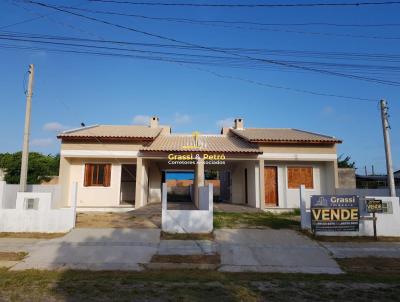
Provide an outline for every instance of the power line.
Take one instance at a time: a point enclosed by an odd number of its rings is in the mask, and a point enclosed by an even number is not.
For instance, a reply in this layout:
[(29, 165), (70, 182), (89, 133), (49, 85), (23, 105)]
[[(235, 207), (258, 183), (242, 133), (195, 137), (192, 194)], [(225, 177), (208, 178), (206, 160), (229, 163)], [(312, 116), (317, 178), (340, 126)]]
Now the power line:
[[(297, 34), (301, 34), (323, 36), (334, 36), (352, 38), (369, 39), (392, 40), (400, 40), (400, 37), (389, 37), (375, 36), (336, 33), (326, 32), (304, 31), (285, 29), (267, 28), (264, 26), (276, 26), (289, 25), (287, 24), (273, 24), (267, 25), (266, 23), (248, 22), (241, 21), (237, 22), (233, 21), (209, 20), (204, 20), (185, 18), (163, 17), (156, 17), (143, 15), (123, 13), (111, 11), (96, 10), (79, 8), (68, 6), (58, 6), (62, 8), (91, 13), (97, 14), (121, 16), (125, 17), (138, 18), (146, 20), (151, 20), (167, 22), (183, 23), (187, 24), (227, 28), (247, 30), (260, 31), (281, 32)], [(261, 27), (245, 27), (240, 25), (243, 24), (254, 26), (263, 26)], [(396, 25), (400, 27), (400, 24)]]
[(239, 54), (235, 53), (231, 53), (226, 51), (205, 46), (182, 41), (172, 38), (158, 34), (156, 34), (130, 27), (114, 23), (101, 19), (96, 18), (73, 12), (56, 7), (43, 3), (30, 0), (26, 2), (36, 5), (48, 8), (59, 11), (76, 16), (89, 20), (101, 23), (118, 28), (128, 30), (133, 32), (160, 39), (191, 46), (194, 46), (212, 51), (226, 54), (244, 58), (251, 60), (277, 65), (298, 69), (305, 70), (318, 73), (353, 79), (387, 85), (396, 86), (400, 84), (400, 82), (393, 81), (389, 80), (384, 80), (362, 76), (355, 75), (351, 74), (347, 74), (340, 72), (336, 72), (301, 66), (276, 61), (272, 59), (258, 58), (253, 57)]
[[(257, 54), (266, 54), (275, 56), (302, 57), (319, 58), (328, 59), (328, 58), (341, 60), (345, 59), (358, 60), (366, 60), (370, 63), (372, 60), (386, 62), (399, 62), (400, 58), (400, 54), (386, 53), (372, 53), (360, 52), (362, 53), (346, 52), (320, 51), (276, 49), (254, 48), (233, 47), (229, 48), (225, 47), (212, 46), (212, 48), (225, 50), (231, 52)], [(85, 42), (105, 44), (111, 44), (135, 46), (155, 48), (168, 48), (184, 50), (199, 51), (209, 51), (198, 47), (176, 44), (144, 43), (146, 42), (134, 42), (118, 40), (83, 38), (55, 35), (41, 34), (20, 32), (8, 31), (0, 31), (0, 35), (6, 37), (22, 37), (36, 39), (56, 40)]]
[[(300, 89), (277, 85), (270, 84), (253, 80), (228, 75), (224, 75), (217, 72), (201, 68), (189, 67), (188, 63), (181, 61), (182, 62), (159, 58), (154, 57), (150, 60), (156, 60), (165, 62), (170, 63), (177, 63), (182, 66), (201, 71), (209, 73), (217, 77), (236, 80), (248, 83), (271, 88), (284, 90), (291, 91), (298, 93), (329, 97), (332, 97), (340, 99), (352, 100), (357, 101), (376, 102), (376, 100), (367, 98), (357, 97), (342, 95), (332, 94), (308, 90)], [(144, 57), (140, 56), (117, 54), (98, 52), (79, 51), (71, 50), (66, 50), (43, 48), (24, 46), (4, 44), (0, 44), (0, 48), (22, 49), (25, 50), (27, 49), (32, 50), (43, 50), (53, 52), (59, 52), (81, 54), (91, 55), (106, 56), (125, 58), (140, 59), (151, 59)]]
[[(180, 58), (178, 57), (188, 58), (192, 60), (190, 63), (218, 64), (224, 66), (239, 68), (249, 68), (256, 69), (260, 66), (251, 64), (246, 60), (233, 57), (217, 56), (209, 55), (177, 52), (173, 52), (146, 50), (135, 48), (127, 48), (104, 46), (90, 44), (74, 43), (70, 43), (68, 38), (56, 38), (38, 37), (34, 35), (2, 34), (0, 32), (0, 40), (5, 40), (21, 42), (37, 43), (49, 45), (75, 47), (79, 48), (109, 50), (123, 52), (130, 52), (168, 56), (171, 58)], [(328, 62), (302, 61), (294, 61), (280, 60), (282, 62), (308, 66), (318, 66), (329, 69), (344, 68), (365, 73), (367, 71), (375, 71), (395, 72), (400, 73), (400, 66), (361, 64), (338, 63)], [(76, 39), (81, 41), (94, 41), (89, 39)], [(93, 40), (100, 42), (105, 42), (101, 40)], [(71, 39), (75, 42), (75, 39)]]
[(3, 29), (11, 27), (18, 25), (23, 24), (39, 19), (43, 18), (43, 16), (39, 16), (37, 17), (36, 17), (24, 20), (14, 23), (0, 27), (0, 29)]
[(226, 24), (231, 25), (242, 25), (265, 26), (322, 26), (345, 27), (389, 27), (393, 26), (395, 27), (400, 26), (400, 23), (366, 23), (362, 24), (358, 23), (338, 23), (316, 22), (290, 23), (266, 23), (250, 21), (236, 20), (218, 20), (185, 18), (169, 17), (158, 17), (124, 13), (112, 11), (97, 10), (89, 9), (78, 8), (69, 6), (59, 6), (59, 8), (69, 9), (102, 14), (114, 15), (130, 17), (147, 18), (145, 19), (159, 20), (194, 23)]
[(340, 2), (320, 3), (316, 2), (312, 3), (266, 3), (252, 4), (232, 3), (228, 4), (222, 3), (192, 3), (188, 2), (184, 3), (178, 2), (172, 2), (168, 3), (162, 2), (143, 2), (116, 0), (89, 0), (87, 1), (94, 2), (112, 3), (133, 5), (142, 6), (171, 6), (175, 7), (179, 6), (192, 7), (224, 8), (295, 8), (318, 7), (353, 7), (368, 6), (389, 5), (393, 5), (400, 4), (400, 1), (368, 2)]
[(278, 85), (274, 85), (266, 83), (234, 76), (226, 75), (213, 71), (207, 69), (188, 66), (184, 66), (186, 67), (194, 69), (212, 74), (217, 77), (236, 80), (246, 82), (248, 83), (266, 87), (286, 90), (295, 92), (300, 93), (310, 94), (320, 96), (340, 98), (357, 101), (378, 102), (374, 99), (364, 98), (333, 94), (318, 92), (307, 90), (294, 88), (283, 86)]

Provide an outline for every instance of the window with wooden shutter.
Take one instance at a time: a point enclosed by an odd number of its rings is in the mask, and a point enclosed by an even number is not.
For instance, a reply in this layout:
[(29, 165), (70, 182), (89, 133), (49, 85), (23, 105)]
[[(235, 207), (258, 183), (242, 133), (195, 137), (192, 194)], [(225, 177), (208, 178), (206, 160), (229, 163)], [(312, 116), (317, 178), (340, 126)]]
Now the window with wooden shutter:
[(110, 186), (111, 174), (111, 164), (85, 164), (84, 186), (101, 186), (108, 187)]
[(306, 190), (307, 189), (312, 189), (314, 188), (313, 175), (313, 168), (311, 167), (288, 167), (288, 188), (291, 189), (298, 189), (302, 184), (305, 185)]

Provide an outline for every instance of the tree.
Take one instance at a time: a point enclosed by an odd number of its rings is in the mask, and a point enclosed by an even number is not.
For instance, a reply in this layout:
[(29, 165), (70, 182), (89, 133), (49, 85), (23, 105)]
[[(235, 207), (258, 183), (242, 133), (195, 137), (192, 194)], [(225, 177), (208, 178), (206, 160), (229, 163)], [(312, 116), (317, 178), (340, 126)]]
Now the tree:
[[(36, 152), (29, 153), (28, 173), (27, 184), (39, 184), (43, 181), (48, 181), (53, 176), (58, 175), (59, 171), (59, 163), (60, 159), (59, 154), (55, 155), (44, 155), (40, 153)], [(18, 184), (20, 179), (21, 158), (22, 154), (20, 151), (15, 153), (4, 153), (0, 154), (0, 168), (5, 170), (5, 181), (10, 184)]]
[(343, 158), (343, 154), (342, 154), (338, 157), (338, 161), (337, 161), (339, 169), (340, 168), (355, 168), (355, 161), (351, 162), (351, 157), (349, 156), (347, 156)]

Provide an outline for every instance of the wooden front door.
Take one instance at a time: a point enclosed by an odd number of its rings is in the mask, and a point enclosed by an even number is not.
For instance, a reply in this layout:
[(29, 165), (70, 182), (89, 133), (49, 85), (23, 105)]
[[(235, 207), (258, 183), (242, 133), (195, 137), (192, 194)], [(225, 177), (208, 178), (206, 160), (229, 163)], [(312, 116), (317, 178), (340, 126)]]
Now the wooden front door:
[(265, 204), (267, 207), (271, 207), (278, 206), (278, 186), (277, 171), (277, 167), (275, 166), (268, 166), (264, 167), (264, 173), (265, 195)]

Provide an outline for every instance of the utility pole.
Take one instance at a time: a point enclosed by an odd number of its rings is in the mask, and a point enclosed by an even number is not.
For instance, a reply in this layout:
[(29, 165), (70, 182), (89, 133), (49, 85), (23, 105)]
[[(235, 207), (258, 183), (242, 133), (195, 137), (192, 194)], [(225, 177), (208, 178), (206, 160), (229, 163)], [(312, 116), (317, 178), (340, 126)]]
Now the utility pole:
[(393, 167), (391, 151), (391, 146), (389, 132), (389, 128), (390, 128), (388, 120), (389, 115), (388, 114), (388, 109), (387, 104), (385, 100), (381, 100), (380, 102), (381, 108), (381, 114), (383, 131), (385, 147), (386, 155), (387, 175), (389, 187), (390, 195), (392, 197), (396, 197), (396, 194), (394, 178)]
[(30, 123), (31, 111), (31, 103), (33, 86), (34, 74), (34, 65), (30, 63), (28, 72), (29, 76), (28, 86), (26, 94), (26, 108), (25, 117), (24, 136), (21, 163), (20, 183), (19, 190), (21, 192), (26, 192), (27, 182), (28, 165), (29, 149)]

